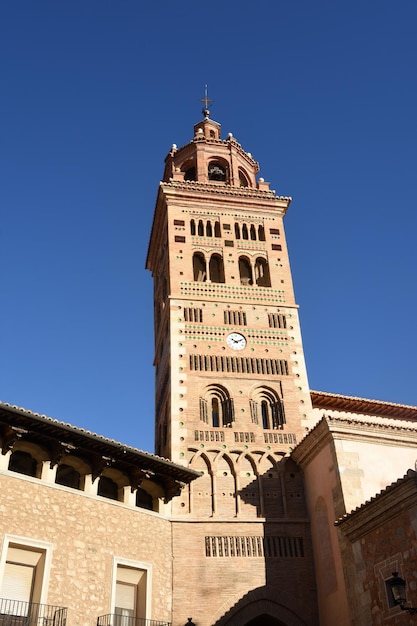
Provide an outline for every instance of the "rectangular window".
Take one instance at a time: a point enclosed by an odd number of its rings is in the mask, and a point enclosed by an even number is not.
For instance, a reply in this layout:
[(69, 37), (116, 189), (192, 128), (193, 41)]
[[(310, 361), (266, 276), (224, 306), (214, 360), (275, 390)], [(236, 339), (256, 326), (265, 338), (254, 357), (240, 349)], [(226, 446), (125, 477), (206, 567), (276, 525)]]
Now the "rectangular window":
[(271, 228), (270, 230), (270, 234), (273, 235), (280, 235), (280, 233), (279, 229)]
[(231, 227), (230, 224), (224, 224), (223, 227), (224, 230), (226, 230), (230, 231)]
[(151, 566), (143, 563), (122, 559), (114, 559), (114, 581), (113, 602), (115, 619), (114, 626), (132, 626), (134, 619), (148, 619), (151, 608), (150, 593), (150, 570)]
[(280, 251), (282, 250), (282, 246), (279, 244), (272, 244), (272, 250)]
[(233, 240), (225, 240), (225, 246), (230, 247), (234, 247), (234, 243)]
[(179, 226), (185, 226), (185, 221), (183, 220), (174, 219), (174, 225)]
[(45, 602), (52, 550), (51, 544), (34, 540), (33, 542), (22, 538), (6, 535), (0, 562), (0, 597), (8, 602), (8, 606), (4, 607), (2, 612), (15, 615), (27, 615), (31, 603), (41, 603)]
[(186, 238), (183, 236), (175, 236), (175, 242), (181, 243), (185, 243), (186, 242)]

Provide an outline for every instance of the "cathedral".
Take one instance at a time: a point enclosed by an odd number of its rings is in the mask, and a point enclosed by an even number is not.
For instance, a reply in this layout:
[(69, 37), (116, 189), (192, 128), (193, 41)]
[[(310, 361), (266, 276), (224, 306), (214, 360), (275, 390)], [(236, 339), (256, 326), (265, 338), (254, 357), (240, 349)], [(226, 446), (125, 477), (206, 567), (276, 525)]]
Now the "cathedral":
[(207, 101), (202, 120), (194, 126), (191, 140), (181, 147), (171, 146), (157, 194), (146, 264), (154, 279), (155, 356), (155, 455), (25, 409), (0, 402), (0, 626), (305, 626), (355, 626), (412, 624), (417, 599), (417, 407), (310, 390), (283, 222), (292, 198), (276, 194), (259, 174), (259, 165), (231, 134), (222, 139), (220, 124), (211, 119)]

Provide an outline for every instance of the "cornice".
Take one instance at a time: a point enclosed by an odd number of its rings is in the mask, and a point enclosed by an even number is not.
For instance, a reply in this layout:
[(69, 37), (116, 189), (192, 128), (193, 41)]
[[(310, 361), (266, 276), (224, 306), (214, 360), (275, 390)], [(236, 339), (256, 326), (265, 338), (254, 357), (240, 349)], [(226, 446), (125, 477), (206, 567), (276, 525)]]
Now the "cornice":
[(367, 501), (362, 505), (351, 512), (338, 519), (335, 523), (348, 538), (352, 542), (362, 538), (363, 536), (389, 522), (400, 514), (407, 511), (411, 508), (417, 506), (417, 475), (415, 471), (410, 469), (405, 476), (390, 485), (374, 497)]
[(206, 195), (208, 192), (214, 195), (229, 196), (243, 198), (278, 201), (284, 203), (288, 206), (293, 198), (285, 196), (277, 196), (274, 190), (262, 190), (249, 187), (233, 187), (225, 183), (204, 183), (196, 181), (176, 181), (171, 179), (167, 182), (162, 181), (160, 185), (166, 194), (176, 190), (193, 193), (193, 198), (199, 192)]
[(393, 417), (397, 419), (406, 419), (412, 421), (417, 419), (417, 406), (407, 405), (388, 402), (351, 396), (347, 396), (331, 393), (311, 390), (310, 392), (313, 408), (365, 414), (370, 415), (389, 417)]
[(339, 440), (343, 440), (367, 442), (371, 441), (397, 447), (415, 445), (417, 448), (417, 425), (411, 422), (403, 422), (381, 418), (365, 419), (360, 417), (323, 415), (321, 419), (294, 449), (291, 454), (295, 461), (302, 466), (308, 465), (327, 444)]

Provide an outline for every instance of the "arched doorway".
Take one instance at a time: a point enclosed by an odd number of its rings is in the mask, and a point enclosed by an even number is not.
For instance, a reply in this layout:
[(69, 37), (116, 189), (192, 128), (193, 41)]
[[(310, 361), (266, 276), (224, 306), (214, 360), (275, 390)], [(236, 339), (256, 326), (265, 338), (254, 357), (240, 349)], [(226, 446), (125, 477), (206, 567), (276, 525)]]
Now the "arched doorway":
[(265, 614), (253, 619), (245, 624), (245, 626), (285, 626), (284, 623), (269, 615)]

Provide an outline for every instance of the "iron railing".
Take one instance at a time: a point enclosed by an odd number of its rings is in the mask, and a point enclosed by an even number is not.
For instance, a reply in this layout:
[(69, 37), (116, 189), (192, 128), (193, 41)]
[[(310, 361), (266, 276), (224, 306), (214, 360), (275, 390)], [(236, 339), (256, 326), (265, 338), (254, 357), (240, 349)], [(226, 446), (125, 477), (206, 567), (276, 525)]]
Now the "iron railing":
[(106, 614), (108, 615), (99, 616), (97, 619), (97, 626), (171, 626), (171, 622), (158, 620), (153, 620), (122, 615), (114, 614)]
[(67, 612), (67, 608), (63, 607), (0, 598), (0, 626), (66, 626)]

